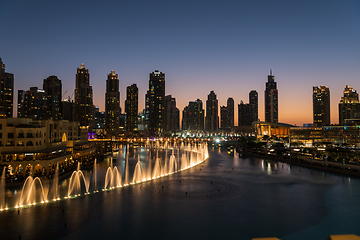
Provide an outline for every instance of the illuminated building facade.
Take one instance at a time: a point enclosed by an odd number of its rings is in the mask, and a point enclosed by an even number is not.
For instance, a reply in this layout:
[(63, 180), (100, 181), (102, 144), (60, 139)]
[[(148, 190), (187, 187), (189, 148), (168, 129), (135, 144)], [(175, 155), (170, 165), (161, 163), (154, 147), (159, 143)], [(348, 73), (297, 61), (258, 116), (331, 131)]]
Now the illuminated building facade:
[(220, 126), (221, 130), (226, 130), (228, 127), (228, 110), (226, 106), (220, 106)]
[(57, 76), (49, 76), (49, 77), (43, 80), (43, 89), (47, 95), (47, 116), (52, 119), (56, 121), (57, 120), (61, 120), (62, 118), (62, 105), (61, 101), (62, 97), (62, 87), (61, 80), (58, 79)]
[(23, 117), (22, 108), (22, 107), (24, 100), (25, 90), (18, 90), (18, 95), (17, 110), (17, 117), (19, 118)]
[(179, 110), (176, 106), (176, 99), (171, 96), (172, 95), (168, 95), (166, 96), (165, 97), (165, 124), (164, 124), (166, 133), (167, 132), (175, 132), (179, 130), (180, 126), (179, 120), (180, 116)]
[(205, 127), (205, 131), (215, 132), (218, 131), (219, 127), (218, 105), (218, 102), (216, 94), (215, 95), (214, 91), (211, 91), (206, 102), (206, 108)]
[(150, 134), (159, 136), (163, 134), (164, 128), (164, 119), (165, 115), (164, 111), (165, 107), (165, 73), (160, 72), (156, 70), (150, 74), (149, 85), (148, 97), (149, 101), (149, 113), (148, 126), (148, 130)]
[(75, 121), (79, 122), (81, 126), (89, 126), (89, 132), (92, 128), (93, 124), (93, 113), (94, 109), (93, 104), (93, 93), (92, 86), (90, 86), (90, 77), (89, 73), (84, 64), (81, 64), (81, 68), (77, 68), (76, 80), (75, 93), (75, 100), (74, 109)]
[(258, 121), (258, 94), (256, 90), (251, 90), (249, 94), (249, 98), (251, 121)]
[(14, 75), (10, 73), (5, 72), (5, 66), (0, 57), (0, 114), (3, 114), (7, 117), (13, 117), (13, 101), (14, 81)]
[(234, 99), (230, 97), (230, 98), (227, 99), (227, 108), (226, 106), (227, 112), (227, 119), (226, 128), (228, 128), (232, 130), (234, 129)]
[(204, 112), (202, 100), (198, 99), (195, 101), (190, 101), (188, 106), (185, 107), (183, 111), (182, 126), (182, 130), (186, 130), (193, 131), (191, 130), (198, 131), (203, 131), (204, 129)]
[(269, 122), (276, 123), (278, 122), (278, 95), (277, 84), (274, 80), (274, 76), (272, 74), (272, 70), (270, 70), (270, 75), (268, 75), (268, 82), (266, 83), (265, 96), (265, 122)]
[(136, 84), (132, 84), (132, 85), (127, 87), (127, 95), (125, 103), (126, 123), (125, 122), (126, 131), (138, 131), (138, 88)]
[(249, 93), (249, 103), (245, 104), (242, 100), (238, 106), (238, 126), (251, 126), (252, 122), (257, 121), (258, 121), (258, 95), (257, 91), (253, 90)]
[(313, 125), (316, 127), (321, 127), (326, 125), (330, 125), (330, 92), (328, 87), (326, 86), (320, 86), (320, 88), (316, 86), (314, 87), (313, 88)]
[(345, 88), (344, 92), (344, 96), (342, 97), (341, 98), (339, 105), (339, 125), (344, 125), (345, 119), (359, 119), (360, 117), (360, 106), (358, 93), (354, 89), (347, 85)]
[(48, 119), (47, 100), (47, 95), (45, 91), (41, 89), (38, 89), (38, 87), (31, 87), (29, 91), (28, 89), (24, 94), (24, 99), (22, 104), (20, 108), (21, 116), (23, 118), (30, 118), (38, 120), (44, 120)]
[(106, 82), (105, 105), (105, 126), (106, 134), (110, 136), (115, 136), (119, 134), (120, 114), (120, 100), (119, 83), (118, 74), (115, 74), (115, 71), (112, 70), (108, 75)]

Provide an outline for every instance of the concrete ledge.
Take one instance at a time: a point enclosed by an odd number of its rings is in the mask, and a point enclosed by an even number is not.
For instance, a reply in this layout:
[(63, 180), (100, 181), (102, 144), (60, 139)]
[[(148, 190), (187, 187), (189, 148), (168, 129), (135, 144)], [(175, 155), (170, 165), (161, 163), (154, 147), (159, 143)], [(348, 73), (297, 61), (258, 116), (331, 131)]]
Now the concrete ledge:
[(356, 235), (352, 234), (347, 234), (343, 235), (331, 235), (326, 239), (329, 240), (360, 240), (360, 237)]
[(252, 240), (281, 240), (279, 238), (271, 237), (269, 238), (252, 238)]

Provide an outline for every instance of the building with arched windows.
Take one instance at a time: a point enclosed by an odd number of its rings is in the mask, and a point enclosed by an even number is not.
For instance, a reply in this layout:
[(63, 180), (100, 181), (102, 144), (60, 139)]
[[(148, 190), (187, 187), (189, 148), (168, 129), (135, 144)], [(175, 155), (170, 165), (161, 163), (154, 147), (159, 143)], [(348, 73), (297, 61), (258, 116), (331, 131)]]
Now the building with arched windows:
[(52, 119), (48, 120), (35, 120), (28, 118), (0, 118), (0, 164), (8, 168), (8, 174), (18, 176), (26, 176), (30, 174), (35, 176), (50, 175), (54, 172), (57, 165), (62, 169), (70, 168), (74, 162), (74, 158), (76, 154), (83, 156), (91, 154), (95, 155), (95, 149), (87, 141), (87, 128), (83, 131), (78, 122), (71, 122), (64, 120), (53, 121)]

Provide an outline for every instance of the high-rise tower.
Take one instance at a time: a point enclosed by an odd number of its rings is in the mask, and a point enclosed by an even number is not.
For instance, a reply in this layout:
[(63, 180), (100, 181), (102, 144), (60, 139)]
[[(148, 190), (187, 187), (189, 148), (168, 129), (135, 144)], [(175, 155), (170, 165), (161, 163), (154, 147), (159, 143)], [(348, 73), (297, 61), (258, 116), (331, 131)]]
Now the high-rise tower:
[(270, 68), (270, 75), (268, 75), (268, 82), (266, 83), (265, 98), (265, 122), (270, 122), (277, 123), (278, 121), (278, 94), (277, 85), (272, 74), (272, 70)]
[(47, 95), (47, 111), (48, 111), (47, 115), (48, 117), (53, 119), (54, 120), (61, 120), (62, 118), (62, 101), (61, 103), (62, 97), (62, 86), (61, 82), (62, 81), (57, 78), (58, 77), (53, 75), (43, 80), (43, 89)]
[(188, 106), (185, 107), (183, 111), (182, 126), (182, 130), (190, 130), (203, 131), (204, 129), (204, 111), (202, 102), (199, 98), (195, 101), (190, 101)]
[(79, 122), (81, 126), (89, 126), (89, 131), (91, 131), (93, 124), (93, 114), (94, 110), (93, 103), (93, 93), (92, 86), (90, 86), (90, 77), (89, 73), (84, 64), (81, 64), (81, 68), (77, 68), (76, 80), (75, 93), (75, 102), (74, 106), (75, 120)]
[(218, 101), (214, 92), (215, 91), (211, 91), (206, 102), (206, 109), (205, 126), (205, 130), (208, 131), (213, 132), (218, 131), (219, 127), (218, 105)]
[(227, 99), (227, 108), (226, 106), (227, 112), (227, 128), (231, 129), (231, 131), (234, 127), (234, 99), (230, 97), (230, 98)]
[(138, 131), (138, 89), (136, 84), (132, 84), (132, 85), (127, 87), (127, 95), (125, 103), (126, 121), (125, 126), (126, 124), (126, 130), (129, 131)]
[(0, 114), (4, 114), (7, 117), (13, 117), (13, 101), (14, 81), (14, 75), (10, 73), (5, 72), (5, 66), (0, 57)]
[(251, 122), (259, 120), (258, 119), (258, 94), (256, 90), (252, 90), (249, 94), (250, 113)]
[(150, 73), (148, 98), (149, 96), (149, 110), (148, 129), (151, 134), (162, 135), (164, 130), (164, 124), (165, 92), (165, 73), (160, 72), (156, 69), (155, 72)]
[(325, 126), (326, 125), (330, 125), (330, 92), (328, 87), (326, 86), (320, 86), (320, 88), (316, 86), (317, 87), (313, 87), (313, 122), (314, 126), (319, 127)]
[(339, 105), (339, 125), (344, 125), (345, 118), (346, 119), (359, 119), (360, 117), (360, 106), (358, 93), (352, 88), (348, 85), (345, 88), (344, 92), (344, 96), (342, 97), (341, 98)]
[(165, 131), (168, 132), (176, 132), (178, 129), (179, 131), (179, 119), (180, 115), (179, 110), (176, 106), (176, 99), (171, 96), (172, 95), (169, 95), (165, 96), (165, 125), (164, 123)]
[(116, 73), (113, 69), (108, 75), (106, 82), (105, 105), (105, 126), (106, 134), (109, 136), (115, 136), (119, 134), (120, 114), (120, 100), (119, 83), (118, 74), (114, 74)]

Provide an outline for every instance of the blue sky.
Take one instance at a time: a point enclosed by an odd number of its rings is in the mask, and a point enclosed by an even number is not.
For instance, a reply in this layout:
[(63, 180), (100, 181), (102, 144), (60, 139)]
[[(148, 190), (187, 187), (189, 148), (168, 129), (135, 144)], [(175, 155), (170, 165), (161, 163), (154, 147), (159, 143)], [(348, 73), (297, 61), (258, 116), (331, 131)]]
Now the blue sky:
[(346, 84), (360, 91), (360, 0), (348, 1), (102, 1), (4, 1), (0, 10), (1, 33), (0, 44), (0, 56), (5, 64), (7, 71), (15, 74), (15, 90), (28, 89), (32, 86), (42, 87), (42, 80), (53, 74), (61, 78), (66, 98), (74, 90), (76, 69), (83, 63), (89, 69), (91, 85), (94, 89), (94, 104), (104, 110), (105, 86), (107, 75), (113, 69), (120, 76), (121, 107), (124, 106), (126, 86), (136, 83), (139, 88), (139, 112), (144, 105), (144, 95), (148, 87), (149, 73), (157, 69), (166, 73), (166, 93), (176, 98), (180, 112), (188, 102), (200, 98), (205, 103), (208, 94), (212, 89), (218, 95), (219, 105), (225, 105), (228, 97), (233, 97), (236, 104), (242, 100), (248, 103), (248, 93), (255, 88), (259, 94), (259, 118), (264, 121), (264, 90), (269, 69), (273, 69), (279, 92), (279, 121), (299, 125), (312, 122), (312, 86), (325, 85), (329, 86), (331, 94), (331, 122), (338, 123), (337, 106)]

